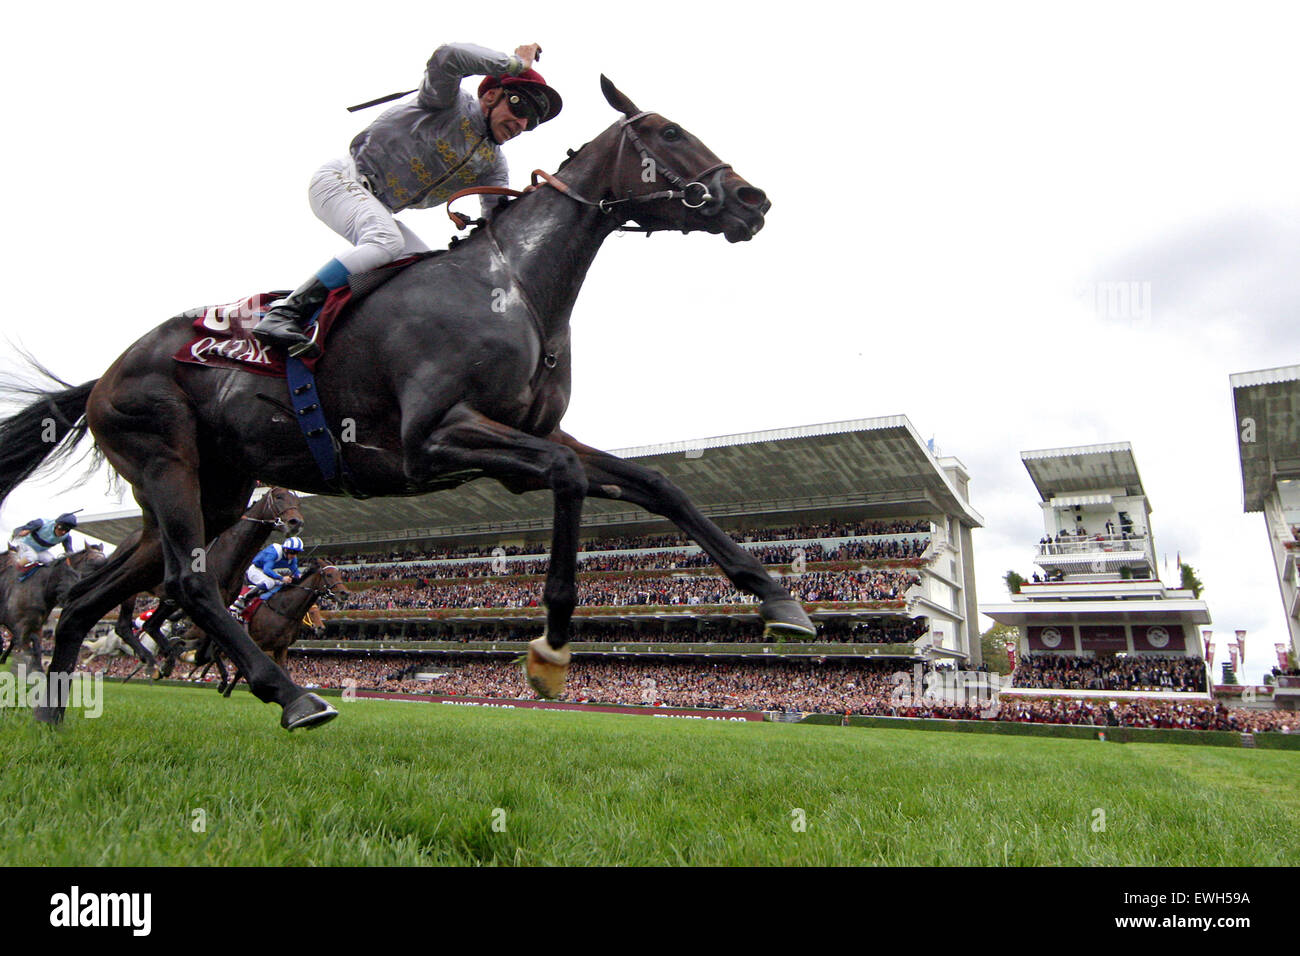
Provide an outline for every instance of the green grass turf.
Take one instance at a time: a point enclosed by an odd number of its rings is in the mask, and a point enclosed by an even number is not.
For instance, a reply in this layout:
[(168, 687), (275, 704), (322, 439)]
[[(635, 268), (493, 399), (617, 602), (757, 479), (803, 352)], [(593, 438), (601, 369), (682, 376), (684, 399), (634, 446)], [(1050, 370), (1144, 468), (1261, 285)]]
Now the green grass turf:
[[(74, 711), (58, 730), (36, 725), (27, 710), (0, 710), (0, 794), (7, 825), (0, 863), (49, 865), (490, 864), (1295, 865), (1300, 859), (1291, 822), (1300, 808), (1300, 753), (776, 724), (735, 723), (373, 701), (337, 701), (342, 716), (318, 730), (288, 734), (278, 727), (279, 710), (240, 692), (223, 701), (214, 690), (108, 684), (102, 717), (88, 720)], [(198, 809), (206, 812), (206, 832), (192, 829)], [(797, 832), (795, 809), (802, 810), (807, 829)]]

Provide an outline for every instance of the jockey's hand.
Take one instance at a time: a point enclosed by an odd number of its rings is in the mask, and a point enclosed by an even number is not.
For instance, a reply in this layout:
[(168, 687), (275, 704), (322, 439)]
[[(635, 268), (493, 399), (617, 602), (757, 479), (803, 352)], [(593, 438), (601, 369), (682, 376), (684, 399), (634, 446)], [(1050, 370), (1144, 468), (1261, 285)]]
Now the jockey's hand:
[(280, 576), (283, 583), (288, 584), (293, 583), (293, 576), (290, 574), (283, 574)]
[(543, 50), (537, 43), (522, 45), (517, 47), (513, 54), (521, 60), (525, 70), (532, 68), (534, 61), (540, 59), (540, 54)]

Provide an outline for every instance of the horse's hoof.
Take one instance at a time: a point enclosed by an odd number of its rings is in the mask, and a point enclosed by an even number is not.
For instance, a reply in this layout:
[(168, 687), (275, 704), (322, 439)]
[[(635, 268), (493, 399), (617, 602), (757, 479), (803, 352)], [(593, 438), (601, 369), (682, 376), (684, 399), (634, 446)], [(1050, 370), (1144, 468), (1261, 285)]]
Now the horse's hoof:
[(802, 607), (797, 601), (788, 598), (772, 601), (765, 601), (760, 605), (759, 612), (765, 623), (763, 637), (788, 638), (802, 639), (816, 636), (816, 628)]
[(566, 646), (558, 650), (550, 647), (544, 635), (529, 642), (527, 655), (524, 661), (524, 673), (528, 683), (535, 693), (545, 699), (556, 699), (564, 692), (566, 684), (571, 654), (570, 649)]
[(311, 728), (325, 723), (338, 716), (338, 711), (317, 694), (309, 692), (297, 698), (284, 708), (281, 720), (282, 727), (290, 731), (300, 728)]
[(64, 718), (64, 712), (62, 708), (38, 706), (32, 709), (34, 716), (37, 722), (49, 725), (56, 725), (61, 724)]

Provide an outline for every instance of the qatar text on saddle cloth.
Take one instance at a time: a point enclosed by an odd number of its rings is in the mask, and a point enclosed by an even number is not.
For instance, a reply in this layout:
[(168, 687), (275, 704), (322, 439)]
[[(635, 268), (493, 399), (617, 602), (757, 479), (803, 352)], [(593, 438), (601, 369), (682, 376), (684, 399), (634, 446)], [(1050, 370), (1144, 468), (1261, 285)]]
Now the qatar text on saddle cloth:
[[(276, 301), (288, 293), (273, 292), (256, 294), (226, 305), (200, 307), (184, 314), (192, 317), (195, 336), (173, 355), (174, 361), (207, 367), (235, 369), (284, 379), (286, 372), (283, 352), (271, 350), (253, 337), (252, 330)], [(322, 348), (335, 322), (339, 321), (347, 306), (361, 299), (406, 266), (428, 256), (419, 255), (405, 257), (373, 272), (356, 277), (359, 281), (333, 290), (317, 317), (315, 338)], [(313, 372), (320, 356), (302, 360), (307, 369)]]

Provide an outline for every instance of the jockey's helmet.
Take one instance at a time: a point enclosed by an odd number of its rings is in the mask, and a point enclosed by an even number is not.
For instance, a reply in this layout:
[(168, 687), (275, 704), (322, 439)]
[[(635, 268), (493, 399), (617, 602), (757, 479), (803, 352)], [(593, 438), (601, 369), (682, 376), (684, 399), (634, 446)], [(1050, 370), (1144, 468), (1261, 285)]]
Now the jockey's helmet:
[(284, 551), (302, 552), (304, 549), (303, 542), (300, 537), (293, 536), (285, 539), (282, 545)]
[(531, 68), (515, 76), (505, 75), (485, 76), (477, 89), (480, 98), (490, 90), (500, 87), (504, 89), (508, 108), (517, 116), (530, 122), (527, 129), (531, 130), (555, 117), (561, 111), (563, 104), (561, 96), (547, 84), (541, 74)]
[(76, 515), (72, 513), (62, 513), (55, 520), (55, 524), (71, 529), (76, 528), (78, 523)]

